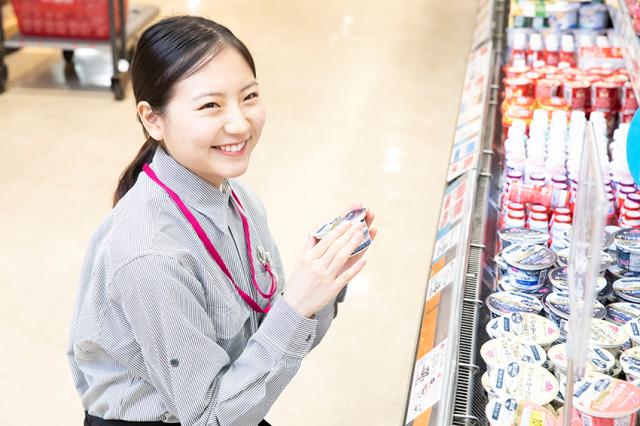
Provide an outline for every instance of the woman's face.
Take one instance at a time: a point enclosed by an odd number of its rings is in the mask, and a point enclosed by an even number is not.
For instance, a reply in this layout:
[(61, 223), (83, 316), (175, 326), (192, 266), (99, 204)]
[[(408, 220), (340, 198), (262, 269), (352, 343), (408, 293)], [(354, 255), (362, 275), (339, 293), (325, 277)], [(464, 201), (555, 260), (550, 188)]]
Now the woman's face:
[[(234, 48), (226, 47), (195, 73), (177, 83), (172, 97), (163, 114), (154, 118), (159, 139), (146, 127), (153, 139), (162, 141), (170, 154), (175, 160), (202, 178), (218, 187), (225, 178), (239, 177), (247, 170), (251, 154), (259, 139), (265, 120), (265, 110), (260, 97), (257, 83), (249, 66), (240, 54)], [(138, 113), (142, 112), (139, 104)]]

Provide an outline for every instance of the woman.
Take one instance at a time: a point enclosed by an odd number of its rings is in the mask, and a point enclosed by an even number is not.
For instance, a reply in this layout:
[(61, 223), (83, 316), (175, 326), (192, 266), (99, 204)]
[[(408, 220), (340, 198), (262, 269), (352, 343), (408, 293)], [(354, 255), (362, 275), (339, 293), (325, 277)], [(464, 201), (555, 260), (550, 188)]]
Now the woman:
[[(349, 282), (366, 265), (362, 254), (350, 257), (366, 232), (362, 223), (340, 226), (320, 241), (310, 237), (294, 271), (284, 287), (283, 269), (278, 250), (269, 233), (263, 204), (236, 178), (246, 171), (266, 118), (259, 94), (254, 63), (248, 49), (227, 28), (201, 17), (166, 18), (145, 31), (139, 40), (131, 70), (138, 115), (147, 139), (137, 156), (122, 175), (114, 197), (114, 207), (91, 240), (83, 270), (68, 352), (72, 373), (85, 410), (85, 425), (107, 425), (180, 423), (184, 425), (268, 425), (263, 417), (298, 369), (303, 358), (324, 337)], [(370, 226), (374, 216), (369, 212), (366, 221)]]

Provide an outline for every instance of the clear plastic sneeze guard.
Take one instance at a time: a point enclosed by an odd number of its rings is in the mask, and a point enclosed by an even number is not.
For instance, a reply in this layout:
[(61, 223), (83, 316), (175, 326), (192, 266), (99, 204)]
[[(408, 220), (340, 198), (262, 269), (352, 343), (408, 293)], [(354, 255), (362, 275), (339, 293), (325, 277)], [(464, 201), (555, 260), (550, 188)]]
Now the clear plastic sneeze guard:
[[(587, 350), (591, 333), (592, 308), (594, 301), (593, 287), (599, 270), (607, 202), (600, 161), (600, 156), (592, 123), (588, 122), (585, 131), (578, 185), (574, 210), (575, 214), (572, 229), (569, 269), (569, 287), (570, 315), (567, 340), (567, 381), (565, 413), (572, 413), (574, 380), (584, 377)], [(572, 416), (564, 415), (564, 426), (569, 426)]]

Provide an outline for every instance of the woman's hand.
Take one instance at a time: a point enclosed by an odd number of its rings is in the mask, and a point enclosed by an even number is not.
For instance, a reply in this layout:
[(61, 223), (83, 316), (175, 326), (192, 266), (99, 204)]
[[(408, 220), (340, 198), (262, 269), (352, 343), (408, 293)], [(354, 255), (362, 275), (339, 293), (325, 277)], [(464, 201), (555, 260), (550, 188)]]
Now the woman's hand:
[(283, 296), (286, 302), (302, 316), (310, 317), (317, 313), (334, 299), (346, 284), (350, 281), (362, 270), (366, 263), (366, 259), (361, 255), (349, 257), (362, 241), (363, 237), (364, 224), (360, 222), (347, 222), (341, 224), (319, 241), (315, 237), (310, 236), (300, 259), (286, 285)]

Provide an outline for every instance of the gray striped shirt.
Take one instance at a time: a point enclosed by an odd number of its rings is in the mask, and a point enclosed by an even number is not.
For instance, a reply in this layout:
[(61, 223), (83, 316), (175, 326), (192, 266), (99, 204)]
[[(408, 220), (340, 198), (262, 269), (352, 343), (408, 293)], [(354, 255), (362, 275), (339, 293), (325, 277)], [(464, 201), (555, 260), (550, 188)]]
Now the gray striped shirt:
[[(78, 296), (67, 353), (76, 387), (88, 413), (102, 418), (135, 421), (161, 421), (186, 425), (256, 425), (263, 419), (276, 399), (297, 371), (303, 358), (325, 335), (344, 293), (312, 319), (301, 317), (280, 296), (276, 296), (267, 315), (256, 313), (243, 301), (232, 284), (213, 260), (189, 223), (164, 190), (142, 173), (134, 186), (109, 214), (92, 238), (82, 270)], [(280, 293), (284, 284), (284, 271), (278, 251), (269, 231), (263, 204), (237, 180), (227, 180), (219, 190), (192, 173), (159, 148), (151, 165), (160, 179), (179, 195), (198, 220), (220, 254), (238, 285), (264, 308), (268, 302), (253, 288), (241, 219), (231, 204), (230, 187), (234, 190), (244, 206), (250, 225), (252, 248), (258, 284), (266, 293), (271, 283), (270, 277), (258, 260), (258, 249), (264, 249), (272, 255)]]

